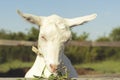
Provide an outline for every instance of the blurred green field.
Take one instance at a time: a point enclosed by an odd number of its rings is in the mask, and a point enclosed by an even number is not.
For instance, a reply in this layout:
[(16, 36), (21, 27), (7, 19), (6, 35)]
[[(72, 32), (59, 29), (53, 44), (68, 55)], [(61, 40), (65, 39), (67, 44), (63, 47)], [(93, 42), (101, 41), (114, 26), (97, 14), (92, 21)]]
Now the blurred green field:
[(26, 62), (23, 62), (17, 60), (13, 61), (8, 63), (9, 62), (2, 64), (0, 64), (0, 72), (4, 73), (10, 70), (11, 69), (15, 69), (24, 68), (28, 68), (32, 66), (33, 62), (28, 62), (30, 63)]
[[(88, 63), (78, 64), (74, 65), (75, 67), (79, 69), (80, 68), (84, 68), (82, 69), (87, 68), (93, 69), (96, 73), (97, 72), (103, 74), (111, 73), (112, 74), (116, 73), (120, 73), (120, 62), (119, 61), (107, 60), (105, 61), (93, 63)], [(11, 69), (26, 68), (28, 68), (32, 66), (33, 62), (28, 62), (30, 63), (26, 62), (22, 62), (17, 60), (12, 62), (1, 64), (0, 65), (0, 72), (4, 73), (10, 70)]]
[(118, 73), (119, 75), (120, 71), (120, 61), (108, 60), (105, 61), (93, 63), (86, 63), (74, 65), (76, 68), (89, 68), (95, 70), (95, 72), (101, 73), (104, 74), (108, 74), (106, 73), (110, 74), (111, 72), (111, 74)]

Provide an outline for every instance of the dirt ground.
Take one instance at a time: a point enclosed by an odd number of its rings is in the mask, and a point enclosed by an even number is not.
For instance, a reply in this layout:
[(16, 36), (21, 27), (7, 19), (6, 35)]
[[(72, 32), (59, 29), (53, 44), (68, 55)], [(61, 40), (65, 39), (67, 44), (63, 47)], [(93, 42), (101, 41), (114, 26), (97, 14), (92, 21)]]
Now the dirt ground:
[(79, 77), (87, 78), (90, 77), (96, 78), (101, 77), (103, 77), (106, 78), (104, 77), (109, 78), (120, 78), (120, 73), (114, 73), (116, 74), (108, 73), (103, 74), (105, 73), (96, 72), (94, 69), (88, 68), (78, 68), (76, 69), (78, 74), (79, 74)]
[[(120, 74), (105, 74), (96, 72), (94, 69), (88, 68), (77, 68), (76, 71), (77, 69), (77, 73), (78, 73), (80, 78), (91, 78), (89, 77), (94, 78), (102, 77), (111, 78), (120, 78)], [(25, 74), (29, 68), (23, 68), (25, 69), (21, 68), (23, 69), (13, 69), (15, 70), (12, 69), (5, 73), (0, 73), (0, 77), (24, 77)]]

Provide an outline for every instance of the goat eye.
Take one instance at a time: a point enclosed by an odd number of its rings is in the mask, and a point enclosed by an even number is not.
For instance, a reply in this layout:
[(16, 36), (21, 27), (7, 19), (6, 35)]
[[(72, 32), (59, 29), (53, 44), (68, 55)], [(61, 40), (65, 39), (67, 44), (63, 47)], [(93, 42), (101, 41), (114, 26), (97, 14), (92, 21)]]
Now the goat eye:
[(42, 39), (46, 41), (48, 40), (43, 36), (41, 36)]

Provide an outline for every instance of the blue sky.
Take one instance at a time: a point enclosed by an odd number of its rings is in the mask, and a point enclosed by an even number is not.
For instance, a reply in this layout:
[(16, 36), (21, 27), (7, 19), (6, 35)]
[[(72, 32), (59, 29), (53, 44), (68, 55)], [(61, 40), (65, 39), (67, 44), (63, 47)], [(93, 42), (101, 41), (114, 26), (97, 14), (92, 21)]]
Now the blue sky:
[(88, 38), (94, 40), (97, 38), (101, 36), (106, 35), (106, 36), (110, 33), (112, 29), (118, 26), (120, 26), (120, 0), (1, 0), (0, 3), (0, 29), (4, 29), (9, 31), (13, 31), (17, 32), (18, 31), (27, 32), (33, 25), (26, 22), (22, 19), (18, 15), (16, 12), (17, 9), (21, 10), (22, 12), (34, 14), (36, 15), (47, 16), (54, 14), (60, 15), (61, 17), (72, 18), (87, 15), (94, 13), (98, 13), (96, 14), (98, 15), (96, 19), (90, 22), (85, 24), (85, 25), (74, 27), (72, 30), (78, 34), (83, 34), (81, 33), (86, 32), (90, 34), (90, 38)]

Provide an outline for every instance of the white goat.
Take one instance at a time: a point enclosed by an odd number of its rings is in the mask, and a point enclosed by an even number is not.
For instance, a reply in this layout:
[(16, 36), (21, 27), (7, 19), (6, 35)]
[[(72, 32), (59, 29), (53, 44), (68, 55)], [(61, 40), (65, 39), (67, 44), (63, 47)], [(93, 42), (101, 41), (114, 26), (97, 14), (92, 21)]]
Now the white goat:
[[(41, 76), (43, 73), (45, 78), (47, 78), (52, 74), (57, 74), (57, 70), (63, 67), (63, 66), (67, 66), (66, 67), (69, 72), (69, 78), (77, 77), (78, 76), (70, 61), (66, 56), (64, 53), (64, 47), (66, 42), (71, 39), (71, 33), (70, 28), (75, 26), (80, 25), (84, 23), (92, 20), (96, 18), (96, 14), (94, 14), (86, 16), (76, 18), (72, 19), (63, 18), (56, 15), (54, 15), (46, 17), (41, 16), (37, 16), (30, 14), (26, 14), (19, 11), (18, 10), (18, 14), (28, 21), (39, 26), (40, 28), (40, 30), (38, 40), (38, 53), (42, 53), (42, 57), (40, 54), (37, 54), (37, 56), (35, 61), (31, 69), (26, 73), (25, 77), (29, 78), (33, 78), (35, 74), (35, 76)], [(64, 71), (61, 72), (64, 73)], [(43, 72), (44, 69), (44, 73)]]

